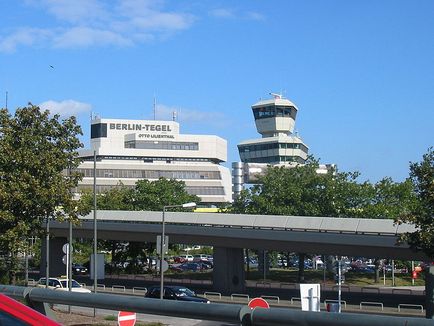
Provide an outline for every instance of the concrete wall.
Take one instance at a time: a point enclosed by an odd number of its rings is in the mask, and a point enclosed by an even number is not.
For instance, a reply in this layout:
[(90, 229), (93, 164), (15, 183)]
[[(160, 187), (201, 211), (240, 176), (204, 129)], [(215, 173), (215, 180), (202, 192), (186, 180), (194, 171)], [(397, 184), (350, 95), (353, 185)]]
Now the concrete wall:
[(245, 282), (244, 259), (243, 249), (233, 248), (214, 247), (214, 257), (213, 280), (213, 288), (217, 291), (225, 294), (236, 293), (245, 293)]

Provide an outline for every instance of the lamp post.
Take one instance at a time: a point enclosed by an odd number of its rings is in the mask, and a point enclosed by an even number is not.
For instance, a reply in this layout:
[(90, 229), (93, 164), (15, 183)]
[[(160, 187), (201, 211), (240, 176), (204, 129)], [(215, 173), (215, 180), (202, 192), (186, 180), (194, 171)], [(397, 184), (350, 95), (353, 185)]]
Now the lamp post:
[(180, 205), (173, 205), (163, 206), (162, 219), (162, 232), (161, 236), (160, 245), (161, 250), (159, 266), (160, 270), (160, 299), (163, 299), (164, 279), (163, 263), (164, 259), (165, 229), (165, 213), (168, 208), (176, 208), (180, 207), (185, 208), (191, 208), (196, 206), (196, 202), (191, 202)]
[[(93, 220), (94, 237), (93, 242), (93, 275), (94, 277), (93, 290), (96, 295), (97, 292), (97, 238), (97, 198), (96, 194), (97, 190), (96, 181), (96, 161), (97, 157), (96, 154), (96, 150), (94, 150), (93, 165)], [(94, 308), (94, 317), (96, 317), (96, 308)]]
[(46, 219), (46, 272), (45, 279), (46, 285), (45, 283), (45, 288), (48, 289), (49, 273), (49, 253), (50, 255), (49, 248), (49, 217), (47, 214)]

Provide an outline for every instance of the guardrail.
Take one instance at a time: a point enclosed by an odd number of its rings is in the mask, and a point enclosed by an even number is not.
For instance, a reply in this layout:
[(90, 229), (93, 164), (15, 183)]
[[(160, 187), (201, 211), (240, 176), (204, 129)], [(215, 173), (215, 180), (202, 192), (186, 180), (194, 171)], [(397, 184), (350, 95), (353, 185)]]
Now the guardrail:
[(433, 326), (433, 321), (429, 319), (410, 317), (401, 317), (347, 313), (343, 314), (320, 312), (308, 312), (291, 309), (278, 308), (260, 309), (250, 309), (246, 305), (217, 303), (209, 304), (200, 304), (192, 302), (179, 302), (171, 300), (164, 300), (145, 298), (141, 298), (116, 294), (82, 293), (58, 291), (42, 288), (29, 288), (14, 286), (0, 285), (0, 292), (16, 299), (24, 299), (28, 304), (44, 314), (49, 310), (47, 303), (96, 308), (101, 309), (131, 311), (138, 313), (169, 316), (183, 318), (217, 321), (228, 323), (240, 324), (244, 326), (277, 326), (286, 325), (299, 326), (314, 325), (333, 326), (337, 325), (364, 326), (380, 325), (385, 326)]
[(122, 290), (122, 292), (125, 292), (126, 291), (126, 287), (122, 285), (114, 285), (111, 287), (112, 291), (113, 292), (118, 290)]
[(279, 296), (273, 296), (265, 295), (261, 295), (261, 299), (262, 298), (266, 300), (270, 300), (277, 301), (277, 305), (278, 304), (280, 303), (280, 299)]
[(361, 290), (362, 293), (373, 293), (380, 294), (380, 292), (379, 288), (373, 287), (362, 287)]
[[(324, 307), (327, 308), (327, 304), (330, 303), (339, 303), (339, 301), (339, 300), (326, 299), (325, 301), (324, 299)], [(347, 302), (345, 300), (341, 300), (341, 302), (340, 300), (341, 304), (344, 304), (344, 308), (348, 307), (347, 306)]]
[(413, 308), (419, 309), (419, 308), (421, 309), (421, 313), (425, 312), (424, 311), (424, 309), (423, 305), (411, 304), (399, 304), (398, 307), (398, 312), (402, 311), (401, 310), (401, 306), (402, 308), (406, 308), (415, 309)]
[(260, 287), (262, 288), (266, 287), (271, 288), (271, 282), (265, 281), (257, 281), (256, 283), (256, 287)]
[(397, 289), (392, 289), (392, 294), (409, 294), (411, 295), (413, 291), (411, 290), (413, 289), (405, 289), (399, 288)]
[(297, 301), (301, 303), (301, 298), (299, 297), (291, 297), (290, 302), (291, 305), (295, 304), (294, 303), (294, 301)]
[(140, 291), (144, 293), (142, 294), (146, 294), (147, 292), (147, 288), (145, 287), (133, 287), (132, 289), (132, 293), (135, 294), (135, 291)]
[(231, 294), (231, 301), (234, 301), (234, 299), (247, 299), (247, 302), (249, 302), (249, 295), (247, 294)]
[(380, 306), (382, 311), (384, 311), (384, 307), (383, 303), (379, 302), (372, 302), (366, 301), (362, 301), (359, 306), (361, 311), (363, 305), (368, 306)]
[(222, 298), (222, 294), (218, 292), (204, 292), (204, 296), (205, 298), (209, 298), (209, 296), (218, 296), (220, 301)]

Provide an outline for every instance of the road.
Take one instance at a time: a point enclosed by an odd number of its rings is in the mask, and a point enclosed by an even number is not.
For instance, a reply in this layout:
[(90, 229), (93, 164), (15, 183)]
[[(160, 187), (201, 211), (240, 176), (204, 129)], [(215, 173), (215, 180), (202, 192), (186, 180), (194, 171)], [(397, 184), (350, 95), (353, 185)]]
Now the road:
[[(222, 322), (207, 321), (191, 319), (174, 317), (153, 315), (145, 314), (137, 314), (137, 321), (146, 322), (148, 323), (153, 322), (157, 323), (158, 322), (168, 326), (234, 326), (239, 324), (222, 323)], [(73, 315), (76, 314), (82, 315), (93, 316), (94, 314), (94, 309), (90, 308), (82, 307), (71, 307), (71, 311)], [(105, 317), (108, 316), (118, 316), (118, 311), (100, 309), (96, 309), (97, 316)], [(66, 312), (68, 311), (68, 307), (64, 305), (55, 305), (54, 308), (57, 311)], [(61, 319), (65, 318), (66, 320), (70, 319), (73, 320), (73, 317), (69, 318), (70, 315), (62, 315)], [(66, 322), (62, 320), (58, 321), (66, 324)]]

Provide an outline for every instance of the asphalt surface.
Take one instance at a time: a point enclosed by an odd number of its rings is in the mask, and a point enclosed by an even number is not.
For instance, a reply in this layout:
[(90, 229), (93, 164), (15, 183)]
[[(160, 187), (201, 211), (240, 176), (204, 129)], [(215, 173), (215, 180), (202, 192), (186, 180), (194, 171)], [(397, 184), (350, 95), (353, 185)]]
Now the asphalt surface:
[[(392, 288), (385, 288), (381, 290), (387, 293), (378, 293), (380, 287), (351, 288), (351, 292), (344, 286), (341, 297), (342, 301), (342, 312), (362, 313), (373, 314), (382, 314), (398, 316), (425, 317), (425, 309), (420, 307), (425, 307), (425, 298), (419, 286), (412, 289), (418, 289), (410, 294), (409, 287), (404, 287), (406, 290), (395, 290), (396, 293), (392, 293)], [(249, 299), (264, 296), (279, 297), (279, 303), (276, 298), (267, 299), (271, 307), (278, 307), (292, 309), (301, 309), (299, 289), (290, 288), (265, 287), (248, 286), (245, 293), (248, 297), (231, 298), (230, 294), (224, 295), (220, 298), (214, 295), (208, 295), (207, 298), (213, 302), (220, 303), (226, 303), (247, 304)], [(150, 286), (159, 284), (158, 277), (151, 280), (146, 280), (110, 278), (97, 282), (105, 284), (105, 290), (98, 288), (98, 292), (144, 296), (145, 291), (141, 290), (132, 291), (133, 287), (140, 288), (146, 288)], [(185, 286), (193, 290), (199, 295), (203, 296), (205, 292), (219, 292), (212, 289), (212, 284), (184, 284), (189, 281), (184, 279), (184, 283), (180, 282), (176, 283), (165, 282), (165, 284), (176, 284)], [(337, 300), (338, 296), (336, 288), (330, 289), (321, 288), (321, 310), (326, 310), (324, 300)], [(76, 278), (79, 282), (87, 284), (88, 287), (93, 288), (93, 281), (86, 276), (82, 277), (78, 276)], [(201, 321), (201, 325), (222, 325), (219, 323)], [(398, 304), (412, 305), (403, 307), (398, 312)], [(361, 307), (360, 302), (368, 302)], [(371, 305), (369, 302), (375, 302)], [(121, 287), (125, 286), (125, 290)]]

